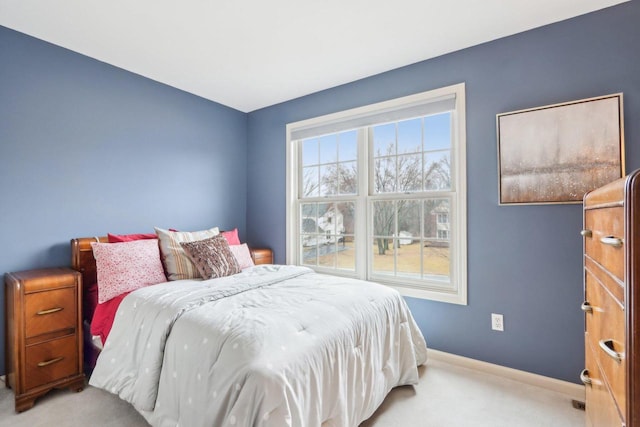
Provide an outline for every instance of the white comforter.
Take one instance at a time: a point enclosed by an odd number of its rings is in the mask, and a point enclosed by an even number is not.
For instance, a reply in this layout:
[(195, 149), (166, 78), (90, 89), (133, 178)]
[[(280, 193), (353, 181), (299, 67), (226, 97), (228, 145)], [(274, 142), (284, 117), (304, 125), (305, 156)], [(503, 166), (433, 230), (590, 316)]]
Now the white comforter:
[(258, 266), (233, 276), (205, 281), (178, 281), (142, 288), (126, 297), (118, 310), (113, 327), (90, 380), (91, 385), (105, 389), (131, 403), (153, 426), (263, 426), (340, 427), (355, 426), (372, 415), (392, 387), (418, 383), (417, 366), (426, 362), (426, 344), (403, 299), (394, 289), (368, 282), (318, 274), (307, 268), (290, 266)]

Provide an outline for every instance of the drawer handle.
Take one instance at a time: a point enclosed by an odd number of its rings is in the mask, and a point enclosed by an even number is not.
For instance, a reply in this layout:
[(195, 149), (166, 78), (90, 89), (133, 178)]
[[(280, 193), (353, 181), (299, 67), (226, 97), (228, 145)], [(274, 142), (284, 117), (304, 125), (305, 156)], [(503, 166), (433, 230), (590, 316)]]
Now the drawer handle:
[(586, 229), (584, 229), (580, 231), (581, 236), (590, 238), (591, 236), (592, 238), (592, 230)]
[(584, 301), (581, 305), (581, 310), (586, 313), (591, 313), (593, 312), (593, 308), (588, 301)]
[(592, 385), (592, 381), (589, 376), (589, 372), (587, 369), (583, 369), (581, 373), (580, 374), (580, 378), (581, 382), (585, 385), (591, 386)]
[(599, 346), (606, 354), (617, 362), (620, 363), (622, 360), (622, 354), (617, 352), (613, 349), (613, 342), (612, 338), (607, 340), (599, 340)]
[(58, 358), (51, 359), (47, 361), (40, 362), (36, 365), (39, 367), (45, 367), (52, 364), (56, 363), (63, 360), (65, 358), (63, 357), (56, 357)]
[(611, 236), (605, 236), (607, 237), (603, 237), (600, 239), (601, 243), (612, 246), (617, 248), (622, 246), (623, 245), (623, 241), (622, 239)]
[(36, 314), (37, 315), (45, 315), (50, 314), (61, 311), (64, 309), (61, 307), (57, 307), (51, 309), (38, 311)]

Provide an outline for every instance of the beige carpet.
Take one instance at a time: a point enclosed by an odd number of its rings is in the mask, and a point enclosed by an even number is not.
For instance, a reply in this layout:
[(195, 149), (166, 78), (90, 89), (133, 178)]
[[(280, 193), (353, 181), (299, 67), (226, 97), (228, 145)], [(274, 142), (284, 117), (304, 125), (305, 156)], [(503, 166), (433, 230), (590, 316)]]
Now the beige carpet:
[[(420, 368), (421, 382), (415, 387), (407, 386), (394, 389), (371, 419), (363, 423), (360, 427), (432, 427), (518, 427), (541, 426), (558, 427), (585, 426), (584, 412), (573, 408), (569, 397), (561, 394), (492, 375), (448, 364), (437, 360), (430, 360), (426, 367)], [(89, 387), (80, 393), (75, 393), (64, 390), (55, 390), (38, 400), (33, 408), (21, 414), (14, 413), (13, 392), (0, 383), (0, 426), (25, 427), (100, 426), (147, 426), (145, 420), (128, 404), (104, 391)]]

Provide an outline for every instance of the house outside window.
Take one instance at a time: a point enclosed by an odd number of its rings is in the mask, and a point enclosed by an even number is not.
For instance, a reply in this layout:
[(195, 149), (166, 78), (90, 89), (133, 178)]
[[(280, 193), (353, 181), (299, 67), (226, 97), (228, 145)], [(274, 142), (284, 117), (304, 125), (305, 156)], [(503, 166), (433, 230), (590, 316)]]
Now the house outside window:
[(395, 287), (406, 295), (462, 304), (466, 304), (466, 177), (464, 121), (464, 83), (428, 92), (287, 125), (287, 263), (310, 266), (319, 272), (372, 280)]

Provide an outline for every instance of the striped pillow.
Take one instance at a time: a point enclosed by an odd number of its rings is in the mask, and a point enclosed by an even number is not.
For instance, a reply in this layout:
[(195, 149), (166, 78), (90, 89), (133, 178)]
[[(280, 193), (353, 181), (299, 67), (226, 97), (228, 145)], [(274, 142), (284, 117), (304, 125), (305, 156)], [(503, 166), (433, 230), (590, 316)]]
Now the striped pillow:
[(219, 235), (208, 239), (190, 242), (181, 242), (180, 244), (196, 266), (203, 280), (228, 276), (239, 273), (241, 270), (236, 259), (230, 249), (228, 242), (224, 236)]
[(168, 280), (197, 279), (201, 277), (195, 265), (186, 254), (180, 243), (185, 242), (197, 241), (213, 237), (219, 234), (219, 228), (215, 227), (207, 230), (191, 232), (180, 232), (167, 230), (155, 227), (156, 234), (158, 235), (162, 259)]

